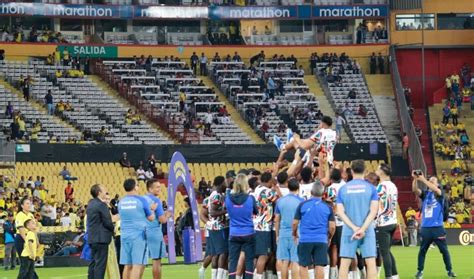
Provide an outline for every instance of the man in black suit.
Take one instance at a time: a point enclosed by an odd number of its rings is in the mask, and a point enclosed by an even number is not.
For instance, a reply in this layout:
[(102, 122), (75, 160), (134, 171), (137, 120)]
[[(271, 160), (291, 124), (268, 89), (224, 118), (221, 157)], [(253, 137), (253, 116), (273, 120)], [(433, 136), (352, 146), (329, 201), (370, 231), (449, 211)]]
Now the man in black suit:
[(92, 260), (89, 265), (88, 274), (88, 279), (103, 279), (105, 274), (108, 252), (108, 246), (111, 242), (114, 230), (114, 227), (111, 214), (105, 202), (107, 193), (107, 191), (103, 185), (96, 184), (91, 187), (90, 192), (93, 198), (89, 202), (87, 208), (87, 224), (88, 242), (91, 248)]

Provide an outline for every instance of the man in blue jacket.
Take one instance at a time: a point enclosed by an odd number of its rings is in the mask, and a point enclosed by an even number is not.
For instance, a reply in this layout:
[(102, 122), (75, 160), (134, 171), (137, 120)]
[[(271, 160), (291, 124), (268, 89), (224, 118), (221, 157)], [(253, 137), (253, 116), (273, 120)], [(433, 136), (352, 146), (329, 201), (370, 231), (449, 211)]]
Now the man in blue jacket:
[(15, 243), (15, 232), (16, 228), (15, 227), (14, 216), (12, 212), (8, 212), (8, 218), (4, 224), (3, 223), (4, 236), (5, 252), (4, 261), (4, 266), (5, 270), (11, 269), (15, 269), (16, 251), (14, 243)]

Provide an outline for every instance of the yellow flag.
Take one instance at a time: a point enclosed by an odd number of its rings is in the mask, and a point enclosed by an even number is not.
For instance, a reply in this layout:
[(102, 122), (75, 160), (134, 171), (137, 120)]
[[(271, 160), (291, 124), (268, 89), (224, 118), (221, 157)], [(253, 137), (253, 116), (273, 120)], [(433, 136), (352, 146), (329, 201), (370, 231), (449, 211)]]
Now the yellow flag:
[(117, 257), (115, 245), (113, 240), (109, 245), (108, 253), (108, 257), (106, 269), (106, 278), (109, 279), (115, 279), (120, 278), (120, 274), (117, 259)]

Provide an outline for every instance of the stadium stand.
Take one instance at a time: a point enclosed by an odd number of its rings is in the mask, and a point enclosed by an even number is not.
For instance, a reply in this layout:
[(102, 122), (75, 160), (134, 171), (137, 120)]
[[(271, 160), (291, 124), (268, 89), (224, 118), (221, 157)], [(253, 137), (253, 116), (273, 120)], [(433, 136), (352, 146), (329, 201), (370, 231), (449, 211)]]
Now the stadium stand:
[(214, 89), (207, 86), (200, 79), (196, 78), (192, 70), (182, 61), (172, 58), (154, 59), (150, 57), (146, 61), (144, 57), (135, 60), (105, 61), (100, 66), (110, 85), (118, 84), (118, 89), (126, 94), (129, 98), (136, 98), (138, 106), (145, 110), (149, 108), (165, 116), (167, 120), (167, 128), (179, 137), (184, 139), (189, 133), (197, 135), (189, 141), (192, 143), (211, 144), (251, 144), (255, 143), (233, 121), (228, 115), (223, 103), (218, 98)]
[[(84, 133), (80, 141), (91, 141), (89, 134), (94, 135), (94, 141), (101, 142), (131, 144), (167, 144), (172, 142), (146, 122), (141, 120), (133, 124), (126, 121), (126, 114), (129, 109), (113, 97), (109, 96), (80, 71), (74, 70), (69, 66), (44, 65), (44, 61), (36, 61), (29, 63), (8, 62), (2, 65), (8, 70), (5, 72), (11, 83), (15, 83), (27, 75), (32, 78), (31, 96), (42, 104), (47, 91), (51, 90), (55, 102), (57, 115)], [(69, 109), (63, 109), (66, 103)]]
[[(21, 97), (17, 93), (13, 92), (13, 88), (5, 87), (5, 84), (0, 84), (0, 106), (5, 107), (9, 104), (11, 105), (14, 113), (11, 117), (6, 117), (3, 113), (0, 119), (0, 124), (5, 135), (9, 137), (13, 138), (11, 130), (13, 123), (17, 124), (20, 118), (24, 118), (25, 126), (26, 130), (23, 136), (18, 137), (20, 142), (26, 142), (30, 140), (36, 140), (40, 143), (48, 143), (63, 142), (70, 138), (80, 138), (81, 134), (73, 128), (63, 123), (57, 118), (51, 115), (47, 115), (44, 110), (31, 103), (26, 101)], [(37, 125), (35, 129), (35, 124)]]
[(363, 75), (357, 62), (352, 60), (343, 54), (338, 58), (336, 54), (330, 56), (326, 53), (317, 64), (317, 75), (334, 108), (338, 114), (343, 115), (348, 123), (351, 138), (358, 143), (381, 142), (387, 143), (388, 141), (375, 109), (374, 103), (369, 91)]
[(211, 61), (209, 66), (213, 80), (245, 117), (247, 121), (266, 141), (270, 141), (273, 135), (283, 136), (288, 126), (308, 137), (317, 126), (321, 116), (315, 95), (309, 92), (309, 88), (304, 81), (304, 71), (302, 67), (297, 67), (296, 58), (275, 55), (268, 61), (264, 61), (264, 58), (260, 59), (256, 66), (252, 65), (248, 67), (241, 61)]
[[(471, 109), (463, 109), (464, 106), (469, 106), (470, 101), (470, 97), (473, 93), (472, 86), (469, 82), (462, 82), (458, 89), (450, 87), (446, 89), (448, 99), (444, 99), (441, 103), (433, 105), (430, 109), (430, 114), (432, 137), (432, 142), (435, 155), (435, 164), (439, 174), (438, 179), (449, 197), (450, 205), (450, 216), (446, 225), (448, 227), (456, 226), (456, 224), (469, 223), (473, 222), (471, 209), (466, 196), (473, 184), (472, 179), (472, 158), (474, 158), (474, 153), (471, 140), (474, 115)], [(459, 83), (459, 75), (454, 74), (446, 78), (450, 84)]]

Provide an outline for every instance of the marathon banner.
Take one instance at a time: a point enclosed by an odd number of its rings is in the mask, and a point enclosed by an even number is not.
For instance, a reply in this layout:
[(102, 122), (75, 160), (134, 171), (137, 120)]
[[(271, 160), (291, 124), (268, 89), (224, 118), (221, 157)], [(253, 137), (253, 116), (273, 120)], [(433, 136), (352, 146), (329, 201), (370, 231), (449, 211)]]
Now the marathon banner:
[(446, 229), (447, 234), (446, 238), (448, 245), (461, 245), (463, 246), (474, 245), (474, 229), (469, 228), (467, 229), (453, 229), (450, 228)]
[(168, 220), (167, 224), (168, 234), (168, 259), (171, 264), (176, 263), (175, 236), (175, 214), (176, 194), (179, 186), (182, 185), (185, 187), (190, 202), (193, 219), (194, 235), (193, 241), (194, 249), (192, 255), (191, 262), (201, 261), (203, 257), (202, 252), (202, 242), (199, 218), (198, 207), (195, 193), (188, 166), (184, 157), (180, 152), (175, 152), (172, 157), (169, 169), (168, 182), (168, 198), (167, 202), (168, 206), (168, 211), (172, 212), (172, 216)]
[(343, 6), (339, 5), (329, 6), (297, 5), (299, 6), (210, 6), (206, 7), (198, 6), (149, 6), (115, 5), (75, 4), (54, 4), (36, 3), (2, 2), (0, 5), (0, 16), (4, 15), (17, 16), (37, 16), (71, 18), (114, 18), (127, 20), (132, 19), (211, 19), (215, 20), (226, 19), (307, 19), (330, 18), (367, 18), (388, 17), (389, 14), (388, 5), (363, 5)]

